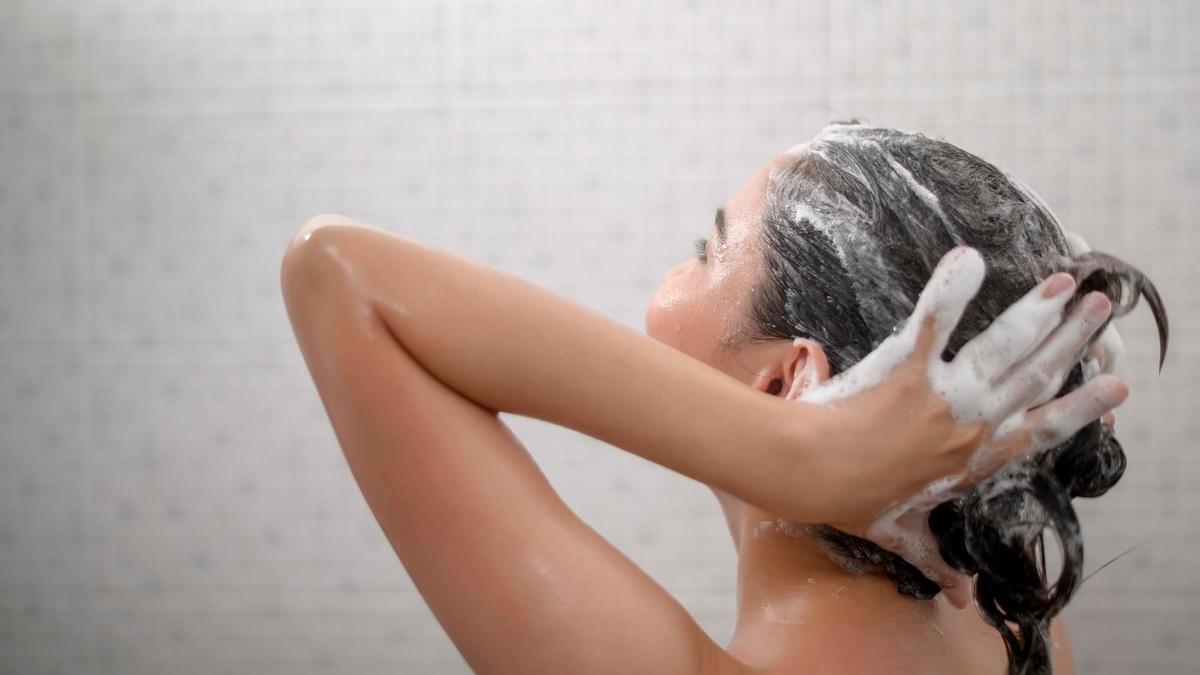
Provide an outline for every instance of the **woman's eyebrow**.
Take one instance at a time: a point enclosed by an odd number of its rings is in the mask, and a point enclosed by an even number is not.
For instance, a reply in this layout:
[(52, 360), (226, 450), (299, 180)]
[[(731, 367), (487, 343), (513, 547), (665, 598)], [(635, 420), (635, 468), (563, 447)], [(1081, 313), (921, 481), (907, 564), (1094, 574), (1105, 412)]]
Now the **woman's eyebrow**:
[(725, 213), (723, 207), (717, 207), (715, 215), (715, 226), (720, 244), (724, 249), (726, 236)]

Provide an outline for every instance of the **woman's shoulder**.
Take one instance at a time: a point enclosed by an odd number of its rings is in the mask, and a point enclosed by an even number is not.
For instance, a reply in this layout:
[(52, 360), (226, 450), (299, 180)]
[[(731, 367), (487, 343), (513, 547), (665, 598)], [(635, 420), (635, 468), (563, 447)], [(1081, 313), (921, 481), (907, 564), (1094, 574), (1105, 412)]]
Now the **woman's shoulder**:
[(1055, 675), (1075, 675), (1076, 671), (1071, 640), (1064, 624), (1061, 618), (1056, 617), (1052, 620), (1050, 628), (1051, 644), (1051, 656)]
[[(874, 592), (855, 591), (852, 584), (828, 593), (814, 593), (804, 599), (805, 610), (793, 623), (760, 628), (761, 635), (742, 644), (754, 643), (754, 650), (741, 649), (737, 655), (749, 666), (745, 672), (763, 675), (803, 672), (848, 675), (856, 673), (886, 673), (921, 675), (976, 673), (1004, 673), (1008, 658), (1002, 638), (974, 607), (958, 610), (941, 596), (926, 602)], [(1060, 621), (1052, 624), (1054, 672), (1058, 675), (1075, 675), (1070, 656), (1070, 645)]]
[[(847, 576), (812, 577), (799, 584), (778, 584), (759, 612), (757, 602), (743, 609), (729, 652), (746, 666), (746, 674), (771, 675), (778, 673), (910, 673), (922, 675), (1007, 672), (1008, 655), (1002, 638), (974, 603), (962, 609), (953, 606), (942, 594), (924, 602), (898, 593), (893, 582), (881, 575)], [(1075, 675), (1070, 639), (1061, 619), (1055, 618), (1050, 627), (1051, 656), (1055, 675)]]

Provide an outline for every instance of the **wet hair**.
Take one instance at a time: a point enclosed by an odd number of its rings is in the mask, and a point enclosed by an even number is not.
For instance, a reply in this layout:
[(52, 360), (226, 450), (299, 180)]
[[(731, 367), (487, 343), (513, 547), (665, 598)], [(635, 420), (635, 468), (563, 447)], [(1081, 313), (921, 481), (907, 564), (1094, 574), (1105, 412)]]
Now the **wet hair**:
[[(951, 337), (942, 358), (949, 359), (1004, 310), (1053, 272), (1066, 271), (1076, 277), (1078, 288), (1065, 314), (1088, 292), (1099, 289), (1114, 302), (1111, 319), (1126, 314), (1145, 296), (1158, 324), (1161, 354), (1166, 354), (1166, 312), (1154, 286), (1144, 274), (1116, 257), (1075, 247), (1045, 203), (1031, 189), (983, 159), (952, 144), (920, 134), (869, 126), (855, 119), (829, 124), (807, 144), (795, 147), (770, 175), (762, 221), (763, 274), (752, 293), (746, 341), (804, 337), (822, 345), (834, 374), (851, 367), (887, 338), (909, 315), (941, 256), (962, 243), (978, 249), (987, 264), (986, 278)], [(974, 593), (986, 620), (1000, 632), (1007, 647), (1010, 674), (1050, 673), (1049, 624), (1079, 586), (1083, 561), (1081, 532), (1070, 498), (1101, 496), (1120, 479), (1127, 461), (1112, 429), (1096, 420), (1056, 447), (1014, 463), (933, 510), (928, 521), (948, 564), (975, 578)], [(826, 550), (852, 570), (885, 572), (906, 595), (929, 600), (940, 587), (904, 559), (868, 541), (823, 524), (815, 529)], [(1082, 353), (1054, 398), (1076, 389), (1100, 369)], [(1059, 578), (1049, 581), (1044, 549), (1046, 533), (1054, 533), (1062, 549)], [(1108, 326), (1095, 332), (1094, 342)]]

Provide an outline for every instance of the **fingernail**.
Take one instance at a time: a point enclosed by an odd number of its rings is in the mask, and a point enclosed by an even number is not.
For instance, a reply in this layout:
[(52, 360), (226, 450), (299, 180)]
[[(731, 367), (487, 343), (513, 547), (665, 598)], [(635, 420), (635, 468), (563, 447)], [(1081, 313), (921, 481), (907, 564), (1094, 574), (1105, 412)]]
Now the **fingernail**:
[(1103, 293), (1095, 292), (1089, 294), (1085, 300), (1084, 309), (1091, 316), (1098, 317), (1107, 314), (1111, 303)]
[(1074, 279), (1070, 274), (1064, 273), (1057, 273), (1050, 278), (1044, 292), (1043, 297), (1049, 299), (1060, 295), (1072, 289), (1075, 284)]

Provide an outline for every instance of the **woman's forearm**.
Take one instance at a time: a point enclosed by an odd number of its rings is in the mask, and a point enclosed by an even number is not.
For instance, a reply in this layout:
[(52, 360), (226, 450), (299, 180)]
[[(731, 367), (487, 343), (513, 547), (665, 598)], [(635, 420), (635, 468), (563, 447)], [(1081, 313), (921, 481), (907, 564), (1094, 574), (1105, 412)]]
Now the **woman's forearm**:
[[(374, 307), (403, 348), (441, 381), (488, 409), (537, 418), (571, 428), (767, 508), (756, 496), (786, 492), (772, 487), (805, 474), (792, 449), (810, 439), (813, 405), (768, 396), (703, 363), (618, 322), (499, 269), (411, 239), (335, 216), (322, 216), (312, 220), (297, 235), (288, 255), (307, 255), (329, 273), (339, 275)], [(788, 416), (780, 413), (782, 405), (790, 405)]]

